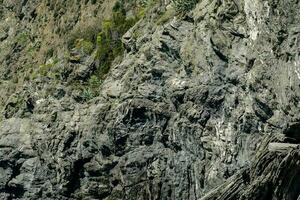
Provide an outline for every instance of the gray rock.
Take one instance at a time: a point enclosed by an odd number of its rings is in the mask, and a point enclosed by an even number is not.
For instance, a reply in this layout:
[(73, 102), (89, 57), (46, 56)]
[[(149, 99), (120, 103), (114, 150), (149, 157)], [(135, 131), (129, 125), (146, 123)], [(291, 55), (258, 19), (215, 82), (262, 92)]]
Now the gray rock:
[[(87, 81), (98, 69), (96, 57), (86, 55), (77, 59), (63, 58), (67, 51), (67, 42), (61, 41), (76, 34), (76, 27), (83, 31), (87, 24), (110, 16), (114, 1), (77, 1), (77, 3), (63, 2), (10, 1), (6, 0), (0, 8), (0, 24), (5, 20), (13, 27), (8, 35), (2, 36), (0, 61), (2, 94), (1, 99), (2, 118), (0, 125), (0, 199), (98, 199), (113, 200), (120, 199), (135, 200), (158, 199), (169, 200), (247, 199), (294, 200), (300, 196), (299, 136), (300, 80), (299, 41), (300, 3), (293, 0), (279, 1), (272, 0), (200, 1), (191, 12), (169, 16), (163, 11), (173, 9), (169, 1), (149, 4), (144, 16), (122, 37), (126, 51), (116, 59), (102, 84), (96, 87), (100, 95), (88, 101), (82, 99), (80, 87), (87, 87)], [(36, 73), (21, 67), (29, 60), (49, 60), (48, 56), (64, 60), (58, 64), (50, 65), (46, 76), (35, 79), (21, 79), (22, 73)], [(37, 46), (41, 54), (46, 49), (54, 48), (38, 58), (30, 57), (30, 49)], [(124, 1), (126, 9), (131, 16), (135, 13), (129, 1)], [(23, 30), (29, 31), (30, 36), (16, 37)], [(60, 76), (59, 80), (51, 77), (51, 73)], [(45, 27), (50, 27), (47, 33), (40, 31)], [(76, 80), (80, 85), (71, 85)], [(25, 45), (15, 45), (19, 42)]]

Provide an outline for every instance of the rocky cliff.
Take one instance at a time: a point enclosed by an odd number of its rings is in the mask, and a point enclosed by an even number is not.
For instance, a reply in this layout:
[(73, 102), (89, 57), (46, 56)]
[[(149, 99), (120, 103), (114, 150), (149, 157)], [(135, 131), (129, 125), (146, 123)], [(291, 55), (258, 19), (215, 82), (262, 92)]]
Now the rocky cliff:
[(296, 0), (175, 0), (171, 1), (165, 0), (75, 0), (58, 1), (40, 0), (0, 0), (0, 106), (1, 110), (0, 135), (0, 199), (55, 199), (154, 200), (234, 200), (238, 199), (297, 200), (300, 196), (300, 111), (300, 42), (300, 2)]

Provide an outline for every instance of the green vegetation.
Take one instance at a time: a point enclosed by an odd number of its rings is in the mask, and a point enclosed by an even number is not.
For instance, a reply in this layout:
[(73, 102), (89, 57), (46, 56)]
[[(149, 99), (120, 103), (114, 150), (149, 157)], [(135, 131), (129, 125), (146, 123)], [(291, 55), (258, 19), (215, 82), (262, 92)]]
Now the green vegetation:
[(37, 69), (33, 70), (33, 71), (30, 76), (31, 77), (27, 77), (31, 80), (33, 80), (40, 76), (48, 77), (53, 79), (58, 80), (60, 76), (59, 72), (57, 72), (57, 69), (54, 69), (57, 63), (59, 62), (58, 59), (54, 59), (52, 62), (40, 65)]
[[(122, 42), (122, 37), (138, 20), (144, 16), (145, 12), (144, 7), (136, 6), (131, 6), (132, 9), (134, 7), (133, 17), (129, 17), (126, 15), (125, 4), (124, 0), (118, 0), (114, 6), (112, 11), (112, 15), (111, 19), (104, 20), (101, 25), (101, 29), (94, 35), (97, 28), (90, 28), (84, 32), (87, 34), (82, 34), (82, 32), (78, 32), (69, 40), (73, 41), (72, 47), (78, 50), (82, 50), (84, 54), (95, 56), (95, 60), (97, 60), (98, 65), (95, 71), (86, 82), (78, 81), (72, 83), (72, 86), (75, 91), (79, 91), (79, 96), (80, 101), (87, 101), (99, 95), (99, 87), (109, 71), (113, 61), (124, 53), (124, 48)], [(96, 46), (96, 52), (94, 50)]]
[(28, 47), (27, 53), (32, 57), (34, 57), (36, 52), (38, 51), (38, 47), (32, 43), (30, 43)]
[(122, 55), (124, 48), (121, 39), (124, 34), (136, 23), (143, 14), (142, 10), (136, 15), (132, 18), (126, 19), (126, 12), (124, 7), (124, 3), (120, 1), (117, 1), (113, 9), (113, 15), (111, 20), (105, 20), (102, 25), (102, 31), (98, 34), (97, 39), (97, 50), (96, 57), (99, 61), (99, 67), (97, 72), (100, 78), (104, 78), (104, 77), (108, 72), (112, 63), (118, 56)]
[(156, 24), (159, 25), (165, 24), (167, 22), (172, 18), (175, 16), (177, 16), (181, 17), (194, 8), (199, 1), (200, 0), (172, 0), (173, 5), (169, 7), (163, 12), (158, 14), (156, 18)]
[(171, 8), (167, 10), (167, 11), (163, 13), (157, 21), (156, 23), (157, 25), (161, 25), (165, 23), (170, 19), (176, 15), (176, 12), (174, 8), (172, 6)]
[(94, 44), (90, 41), (83, 39), (77, 39), (75, 42), (75, 48), (82, 51), (85, 54), (89, 55), (93, 52), (94, 46)]
[(29, 35), (27, 32), (21, 32), (23, 33), (19, 33), (16, 37), (16, 40), (17, 44), (21, 46), (25, 46), (28, 42), (30, 40)]
[(55, 65), (52, 63), (48, 64), (44, 64), (39, 66), (39, 74), (43, 76), (47, 76), (48, 74), (51, 70), (51, 68)]
[(173, 3), (177, 11), (180, 12), (184, 13), (189, 11), (192, 10), (199, 1), (200, 0), (172, 0)]
[[(73, 91), (77, 91), (80, 101), (87, 101), (99, 95), (99, 88), (109, 71), (112, 64), (117, 58), (122, 56), (124, 52), (124, 47), (122, 41), (122, 37), (131, 27), (135, 25), (137, 21), (143, 17), (147, 11), (148, 4), (141, 5), (135, 1), (118, 0), (113, 8), (111, 18), (105, 20), (100, 23), (92, 20), (86, 27), (81, 27), (72, 32), (68, 37), (67, 43), (68, 47), (71, 51), (64, 56), (75, 64), (85, 60), (85, 57), (90, 56), (94, 58), (97, 65), (95, 69), (87, 80), (72, 80), (68, 83)], [(62, 73), (61, 65), (57, 65), (58, 61), (54, 60), (41, 65), (38, 68), (32, 69), (30, 74), (28, 74), (28, 80), (32, 80), (41, 77), (48, 77), (54, 81), (59, 81), (62, 77), (61, 73)], [(46, 53), (45, 58), (55, 58), (55, 52), (51, 47)], [(19, 43), (24, 44), (28, 39), (28, 34), (18, 36)], [(130, 8), (130, 16), (128, 13), (128, 8)]]
[(101, 81), (97, 76), (93, 75), (89, 78), (88, 83), (90, 88), (94, 89), (98, 87), (101, 83)]
[(94, 43), (95, 40), (97, 35), (101, 29), (100, 24), (95, 22), (91, 22), (90, 24), (85, 27), (81, 27), (72, 32), (68, 37), (67, 41), (67, 45), (69, 49), (76, 47), (77, 41), (80, 40), (87, 41), (93, 43)]
[(87, 82), (83, 83), (77, 82), (72, 84), (73, 90), (79, 91), (80, 101), (88, 101), (99, 95), (99, 86), (100, 86), (102, 82), (96, 75), (92, 75), (88, 80)]
[(87, 82), (88, 83), (81, 88), (82, 92), (81, 94), (83, 99), (83, 100), (87, 101), (99, 95), (99, 90), (98, 92), (99, 86), (100, 86), (102, 82), (97, 76), (93, 75), (92, 75)]
[(92, 99), (96, 96), (91, 90), (90, 88), (84, 88), (79, 91), (81, 91), (80, 93), (80, 97), (81, 101), (88, 101)]
[(88, 79), (88, 80), (83, 81), (81, 80), (76, 80), (71, 83), (71, 85), (72, 91), (76, 91), (78, 97), (78, 101), (82, 101), (83, 102), (88, 101), (99, 95), (99, 87), (101, 86), (102, 82), (102, 81), (99, 77), (95, 75), (91, 75)]
[(51, 58), (54, 54), (54, 50), (52, 46), (51, 48), (47, 49), (47, 51), (45, 53), (45, 58)]

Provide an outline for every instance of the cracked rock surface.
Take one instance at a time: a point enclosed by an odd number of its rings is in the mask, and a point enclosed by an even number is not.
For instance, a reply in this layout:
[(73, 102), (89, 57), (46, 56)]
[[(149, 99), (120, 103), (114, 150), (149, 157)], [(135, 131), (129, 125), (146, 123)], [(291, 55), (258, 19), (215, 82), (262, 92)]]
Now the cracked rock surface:
[[(26, 20), (27, 28), (33, 31), (41, 22), (32, 19), (32, 5), (39, 6), (36, 13), (43, 12), (45, 1), (26, 1), (0, 0), (0, 27), (6, 27), (11, 31), (0, 31), (0, 46), (6, 56), (0, 56), (2, 116), (0, 126), (0, 199), (59, 199), (152, 200), (234, 200), (238, 199), (297, 200), (300, 196), (300, 111), (300, 60), (299, 56), (300, 40), (300, 2), (296, 0), (200, 0), (194, 9), (183, 15), (176, 15), (161, 23), (156, 23), (159, 17), (157, 13), (170, 9), (170, 2), (163, 1), (153, 5), (148, 11), (124, 36), (122, 40), (126, 49), (121, 59), (113, 63), (112, 68), (99, 88), (99, 95), (88, 102), (81, 102), (65, 80), (59, 81), (44, 80), (10, 83), (10, 77), (22, 72), (22, 58), (26, 58), (29, 49), (7, 48), (13, 41), (14, 27), (23, 27), (18, 21)], [(79, 63), (59, 62), (57, 66), (71, 70), (70, 78), (88, 76), (93, 64), (92, 56)], [(80, 15), (85, 10), (92, 12), (92, 2), (78, 1), (73, 4), (65, 0), (67, 9), (61, 16), (69, 16), (68, 12), (80, 19), (71, 23), (84, 24), (86, 19)], [(294, 144), (278, 151), (273, 143), (283, 143)], [(65, 47), (54, 39), (53, 45), (57, 45), (60, 50), (53, 54), (63, 54)], [(98, 1), (100, 8), (112, 7), (108, 1)], [(53, 19), (54, 26), (70, 28), (57, 19)], [(20, 67), (11, 68), (16, 62)], [(40, 35), (48, 40), (48, 34)], [(46, 90), (54, 91), (45, 95)], [(271, 152), (269, 145), (276, 150)], [(50, 31), (54, 38), (58, 36)]]

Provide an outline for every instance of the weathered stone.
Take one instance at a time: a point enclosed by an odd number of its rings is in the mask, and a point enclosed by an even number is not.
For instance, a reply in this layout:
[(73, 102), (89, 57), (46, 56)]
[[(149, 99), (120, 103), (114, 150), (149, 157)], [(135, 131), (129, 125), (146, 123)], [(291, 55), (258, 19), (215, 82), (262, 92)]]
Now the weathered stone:
[[(120, 5), (111, 0), (97, 1), (26, 1), (0, 0), (0, 106), (1, 110), (0, 135), (0, 199), (95, 199), (114, 200), (118, 199), (133, 200), (159, 199), (164, 200), (225, 200), (248, 199), (293, 200), (299, 198), (300, 188), (299, 144), (300, 140), (300, 62), (299, 57), (300, 21), (298, 1), (254, 0), (202, 0), (191, 10), (184, 13), (176, 13), (171, 1), (122, 1), (128, 20), (133, 16), (139, 17), (135, 24), (123, 37), (125, 51), (114, 60), (108, 74), (99, 76), (100, 62), (96, 55), (99, 45), (96, 41), (102, 25), (111, 26), (113, 12)], [(77, 39), (94, 43), (93, 55), (87, 55), (73, 48)]]

